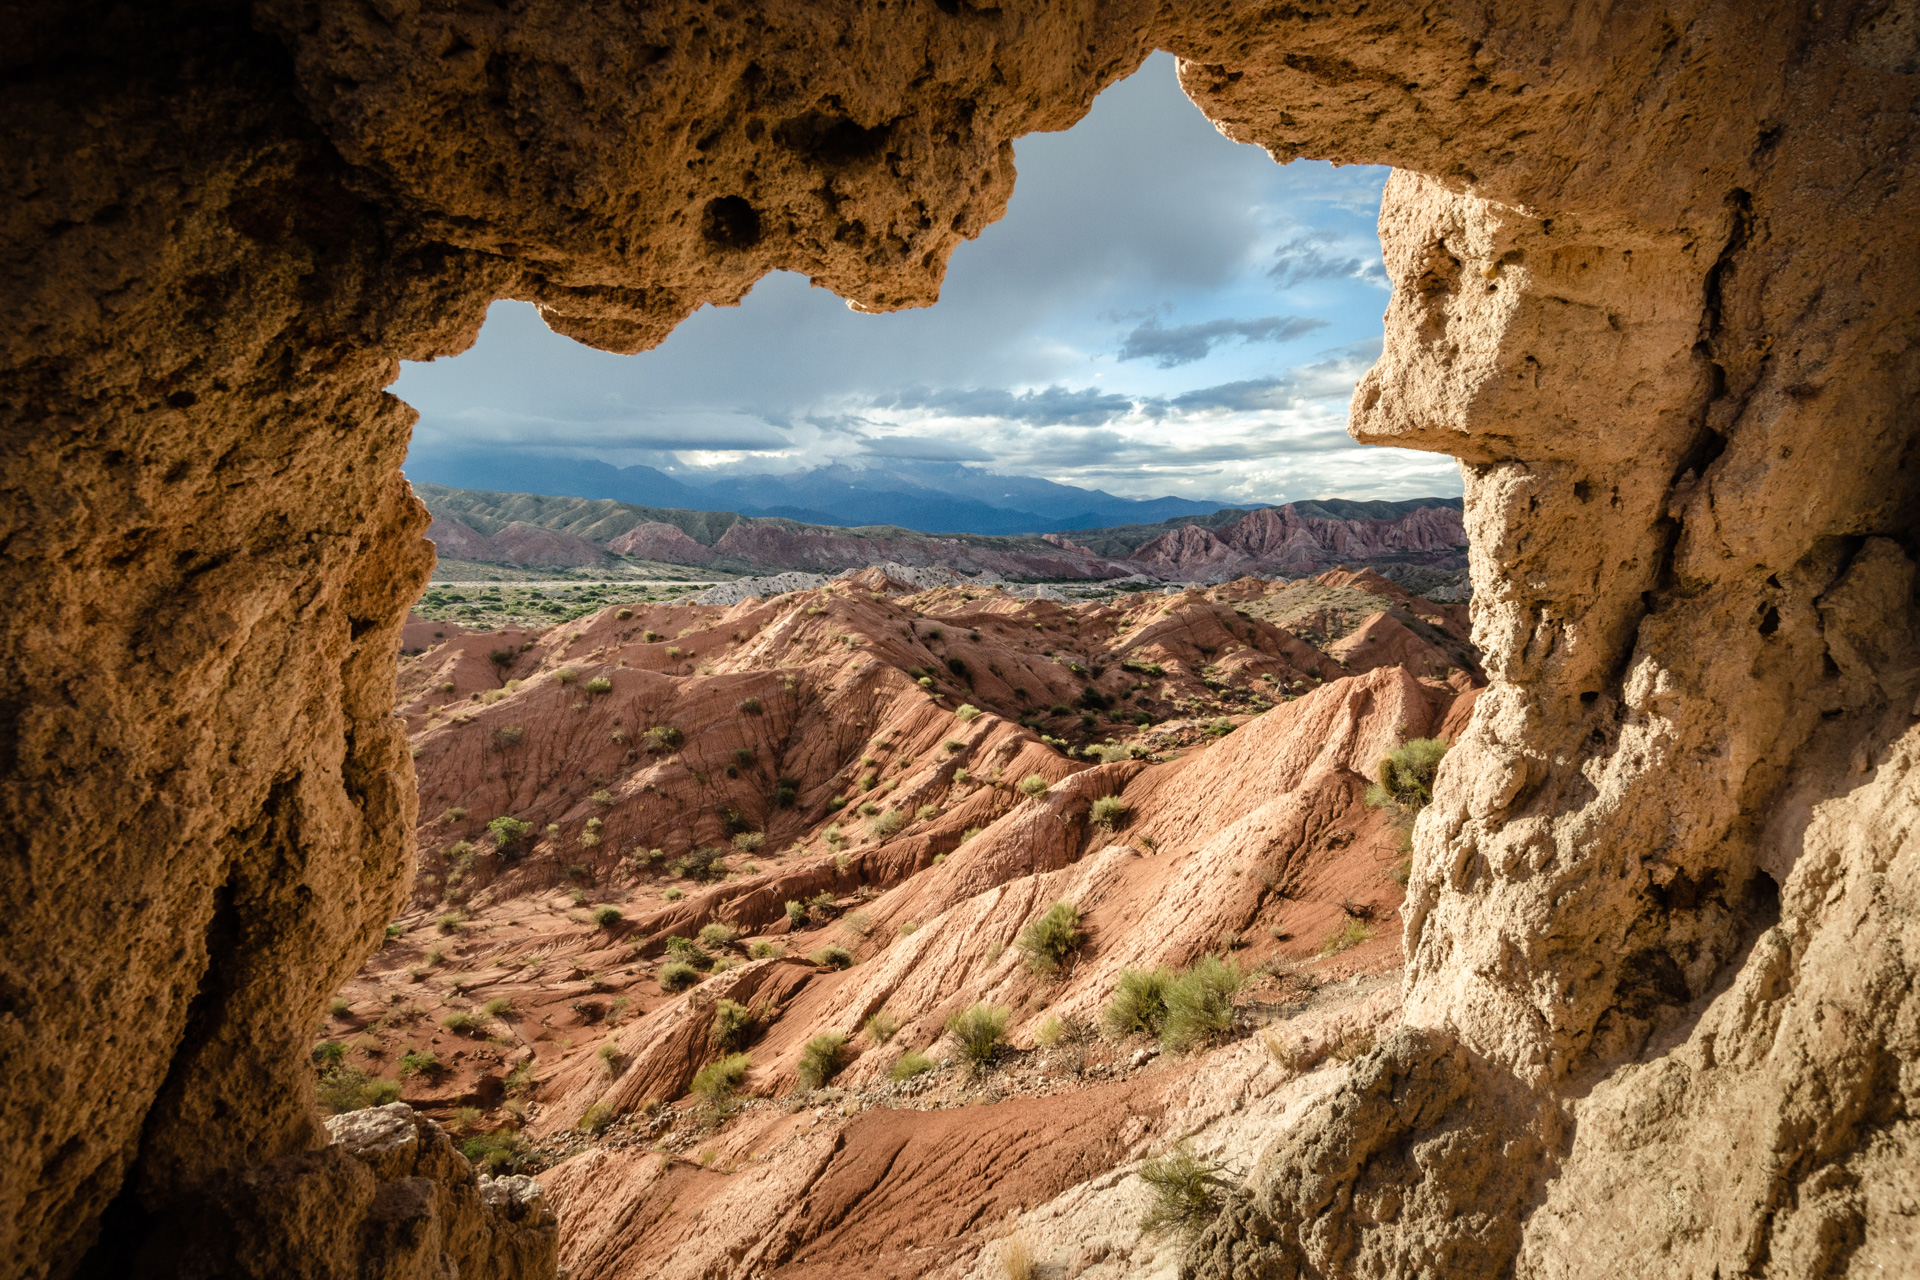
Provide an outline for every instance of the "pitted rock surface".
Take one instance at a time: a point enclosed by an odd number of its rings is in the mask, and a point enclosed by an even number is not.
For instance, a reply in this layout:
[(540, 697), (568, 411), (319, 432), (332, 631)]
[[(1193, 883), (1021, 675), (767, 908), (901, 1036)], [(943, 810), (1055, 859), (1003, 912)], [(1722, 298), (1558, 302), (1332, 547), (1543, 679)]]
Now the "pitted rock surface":
[[(1355, 393), (1359, 438), (1455, 454), (1465, 470), (1477, 637), (1490, 679), (1416, 834), (1405, 1021), (1476, 1062), (1476, 1095), (1457, 1094), (1441, 1057), (1408, 1060), (1409, 1081), (1446, 1103), (1403, 1140), (1437, 1143), (1470, 1113), (1479, 1136), (1422, 1170), (1393, 1223), (1333, 1201), (1291, 1261), (1230, 1215), (1189, 1260), (1195, 1273), (1384, 1274), (1444, 1212), (1512, 1219), (1512, 1186), (1540, 1177), (1522, 1226), (1475, 1234), (1463, 1274), (1884, 1274), (1920, 1266), (1909, 1210), (1920, 1033), (1914, 936), (1920, 771), (1913, 564), (1920, 542), (1914, 147), (1920, 40), (1910, 5), (1872, 0), (1701, 0), (1632, 9), (1594, 5), (1001, 3), (450, 7), (312, 0), (211, 7), (24, 4), (10, 28), (0, 346), (7, 508), (0, 641), (0, 797), (10, 847), (1, 871), (0, 1042), (14, 1084), (0, 1100), (0, 1256), (10, 1274), (65, 1277), (79, 1268), (192, 1272), (158, 1243), (247, 1170), (307, 1169), (232, 1204), (258, 1235), (361, 1266), (362, 1244), (298, 1234), (372, 1177), (323, 1145), (306, 1062), (321, 1002), (368, 954), (405, 891), (415, 802), (405, 744), (390, 714), (400, 624), (429, 567), (424, 512), (399, 475), (413, 413), (384, 391), (399, 363), (465, 348), (495, 296), (534, 300), (558, 330), (611, 350), (648, 346), (701, 304), (734, 302), (768, 269), (793, 269), (873, 310), (932, 302), (950, 249), (1000, 215), (1014, 183), (1013, 138), (1068, 125), (1154, 46), (1177, 52), (1186, 90), (1223, 131), (1273, 154), (1397, 165), (1380, 217), (1393, 294), (1382, 358)], [(1270, 1221), (1307, 1222), (1306, 1135), (1255, 1179)], [(1333, 1147), (1361, 1134), (1347, 1112), (1304, 1119)]]

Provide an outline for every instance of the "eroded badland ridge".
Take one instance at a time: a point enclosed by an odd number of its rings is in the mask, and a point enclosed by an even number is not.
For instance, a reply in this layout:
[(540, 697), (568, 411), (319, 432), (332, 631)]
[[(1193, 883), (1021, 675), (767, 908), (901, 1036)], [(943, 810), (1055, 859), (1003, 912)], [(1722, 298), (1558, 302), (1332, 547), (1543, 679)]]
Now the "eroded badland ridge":
[[(422, 790), (421, 874), (392, 938), (334, 1004), (315, 1068), (330, 1106), (358, 1107), (395, 1093), (442, 1122), (494, 1173), (536, 1173), (560, 1212), (561, 1260), (576, 1275), (954, 1275), (993, 1268), (1010, 1241), (1094, 1277), (1150, 1274), (1179, 1256), (1182, 1230), (1141, 1231), (1154, 1197), (1133, 1170), (1179, 1140), (1244, 1165), (1268, 1122), (1326, 1095), (1332, 1072), (1394, 1023), (1410, 797), (1365, 799), (1382, 755), (1460, 732), (1480, 685), (1461, 607), (1431, 604), (1366, 571), (1067, 605), (969, 585), (931, 590), (870, 569), (829, 587), (736, 604), (621, 607), (543, 631), (451, 633), (403, 666), (400, 692)], [(1168, 981), (1170, 1011), (1133, 1007), (1125, 991)], [(1275, 615), (1312, 629), (1319, 647), (1266, 619)]]
[[(431, 567), (427, 514), (399, 475), (413, 414), (384, 391), (399, 365), (469, 346), (492, 298), (533, 300), (556, 330), (610, 351), (654, 345), (700, 305), (733, 303), (770, 270), (793, 270), (871, 310), (933, 303), (950, 252), (1005, 210), (1017, 137), (1068, 126), (1155, 47), (1177, 53), (1187, 94), (1226, 133), (1272, 154), (1394, 166), (1379, 220), (1391, 297), (1381, 358), (1355, 391), (1353, 434), (1461, 459), (1482, 689), (1414, 828), (1395, 1023), (1224, 1151), (1225, 1204), (1176, 1263), (1190, 1276), (1879, 1276), (1916, 1271), (1920, 742), (1914, 565), (1920, 546), (1915, 143), (1920, 24), (1900, 0), (1701, 0), (1663, 5), (1000, 3), (443, 7), (322, 1), (17, 5), (8, 29), (0, 373), (9, 610), (0, 626), (0, 896), (8, 926), (0, 945), (0, 1257), (19, 1276), (552, 1275), (560, 1245), (552, 1206), (638, 1206), (576, 1247), (610, 1257), (656, 1197), (621, 1198), (617, 1179), (653, 1177), (658, 1159), (595, 1151), (607, 1181), (487, 1181), (405, 1110), (322, 1124), (311, 1055), (327, 1009), (410, 899), (419, 810), (406, 724), (394, 716), (394, 654)], [(895, 941), (829, 980), (793, 959), (747, 960), (706, 983), (809, 979), (794, 998), (852, 1012), (1006, 844), (978, 835), (914, 878), (937, 898), (886, 906)], [(814, 1234), (888, 1168), (924, 1167), (964, 1142), (877, 1137), (893, 1161), (835, 1167), (840, 1118), (816, 1117)], [(1036, 850), (1063, 850), (1083, 788), (1170, 766), (1118, 761), (1075, 772), (987, 825), (1030, 823)], [(1171, 860), (1099, 847), (1034, 892), (1081, 892), (1078, 876), (1169, 876), (1167, 891), (1122, 897), (1175, 915), (1191, 904)], [(717, 1207), (683, 1228), (690, 1247), (768, 1240), (715, 1181), (744, 1175), (672, 1166)], [(953, 971), (931, 956), (892, 991), (924, 1036)], [(1236, 1090), (1138, 1095), (1168, 1136)], [(1107, 1137), (1058, 1143), (1057, 1186)], [(1332, 682), (1254, 723), (1325, 712)], [(1248, 725), (1194, 757), (1193, 770), (1261, 737)], [(661, 678), (631, 657), (610, 688)], [(1062, 1238), (1097, 1239), (1062, 1207)]]

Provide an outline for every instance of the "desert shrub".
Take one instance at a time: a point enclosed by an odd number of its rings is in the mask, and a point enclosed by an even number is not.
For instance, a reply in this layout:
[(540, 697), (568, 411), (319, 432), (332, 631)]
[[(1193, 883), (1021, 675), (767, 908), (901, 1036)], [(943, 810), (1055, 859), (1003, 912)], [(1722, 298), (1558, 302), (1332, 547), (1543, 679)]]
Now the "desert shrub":
[(698, 881), (719, 880), (725, 869), (720, 860), (729, 852), (725, 846), (696, 848), (670, 863), (668, 868), (677, 876)]
[(772, 958), (784, 954), (784, 948), (779, 944), (764, 940), (757, 940), (749, 946), (749, 958), (754, 959)]
[(762, 701), (756, 696), (749, 696), (741, 701), (738, 705), (738, 709), (744, 713), (754, 715), (760, 715), (763, 711)]
[(946, 666), (953, 675), (963, 681), (967, 679), (969, 668), (965, 661), (957, 656), (951, 656), (946, 659)]
[(630, 620), (633, 616), (633, 609), (624, 607), (616, 610), (615, 616), (617, 620)]
[[(1091, 759), (1097, 759), (1104, 763), (1140, 758), (1148, 753), (1137, 744), (1123, 744), (1104, 743), (1086, 745), (1080, 749), (1082, 755)], [(1124, 805), (1120, 811), (1124, 814)]]
[(670, 902), (679, 901), (684, 897), (684, 892), (680, 889), (676, 887), (668, 887), (662, 891), (661, 896), (663, 900)]
[[(591, 794), (590, 799), (596, 804), (603, 806), (610, 806), (616, 801), (613, 794), (609, 789), (601, 788)], [(589, 819), (589, 826), (599, 824), (599, 818)]]
[(990, 1065), (1006, 1042), (1006, 1029), (1011, 1016), (1009, 1008), (979, 1002), (950, 1017), (945, 1029), (959, 1047), (963, 1056), (974, 1070), (980, 1070)]
[(595, 909), (592, 917), (595, 925), (603, 929), (610, 929), (623, 919), (622, 912), (616, 907), (610, 904), (605, 904)]
[(1143, 1232), (1156, 1235), (1172, 1231), (1190, 1238), (1199, 1234), (1216, 1216), (1232, 1181), (1222, 1176), (1226, 1168), (1221, 1162), (1195, 1155), (1184, 1141), (1161, 1156), (1145, 1160), (1137, 1171), (1152, 1193), (1151, 1205), (1139, 1224)]
[(1417, 814), (1432, 798), (1431, 788), (1438, 767), (1449, 746), (1440, 739), (1414, 738), (1384, 754), (1376, 764), (1376, 781), (1366, 792), (1366, 802), (1374, 807), (1395, 809), (1404, 814)]
[(659, 632), (649, 629), (642, 631), (642, 639), (643, 643), (658, 643), (664, 638)]
[(1363, 920), (1348, 917), (1322, 940), (1319, 955), (1325, 957), (1334, 955), (1368, 940), (1373, 936), (1373, 930)]
[(663, 990), (672, 993), (682, 991), (701, 982), (701, 972), (691, 964), (684, 961), (676, 960), (664, 964), (659, 972), (658, 981)]
[(971, 827), (964, 830), (961, 834), (959, 843), (963, 845), (981, 833), (984, 828), (976, 827)]
[(1211, 736), (1222, 737), (1234, 731), (1235, 727), (1229, 719), (1223, 717), (1214, 720), (1204, 727), (1204, 731)]
[(1033, 1246), (1023, 1234), (1016, 1232), (997, 1241), (993, 1247), (993, 1259), (1001, 1280), (1035, 1280), (1039, 1273)]
[(1089, 811), (1089, 818), (1095, 824), (1111, 828), (1116, 827), (1124, 821), (1129, 809), (1126, 804), (1119, 796), (1106, 796), (1093, 801)]
[(580, 1131), (592, 1135), (597, 1135), (605, 1131), (615, 1118), (614, 1108), (606, 1103), (595, 1103), (587, 1108), (577, 1126)]
[(845, 843), (845, 836), (839, 824), (835, 823), (828, 826), (822, 834), (824, 840), (830, 849), (837, 850)]
[(461, 1144), (461, 1153), (482, 1172), (497, 1175), (512, 1172), (525, 1149), (525, 1139), (516, 1129), (503, 1129), (494, 1133), (481, 1135), (469, 1139)]
[(877, 816), (880, 812), (878, 804), (871, 801), (863, 802), (856, 811), (862, 816), (870, 818)]
[(527, 730), (522, 725), (508, 725), (495, 728), (490, 736), (496, 747), (503, 750), (518, 746), (524, 742)]
[(512, 665), (517, 659), (516, 651), (509, 649), (493, 650), (489, 655), (489, 659), (494, 665), (504, 668)]
[(591, 678), (583, 687), (590, 694), (599, 695), (611, 692), (613, 686), (610, 678), (603, 676)]
[(934, 680), (929, 676), (921, 676), (915, 682), (925, 689), (932, 689), (934, 685)]
[(647, 750), (655, 754), (668, 752), (678, 749), (684, 741), (684, 735), (677, 727), (669, 725), (656, 725), (647, 730)]
[(730, 999), (722, 998), (716, 1004), (710, 1035), (714, 1044), (723, 1051), (734, 1052), (744, 1048), (754, 1029), (756, 1020), (750, 1008)]
[(808, 910), (805, 904), (796, 900), (788, 900), (785, 904), (785, 914), (790, 929), (796, 930), (805, 926), (809, 920)]
[(939, 815), (940, 810), (937, 805), (929, 803), (921, 806), (915, 812), (915, 821), (927, 821)]
[(1029, 798), (1037, 798), (1048, 793), (1051, 783), (1042, 775), (1036, 773), (1025, 776), (1017, 785), (1019, 793)]
[(609, 1077), (617, 1077), (620, 1071), (620, 1063), (623, 1056), (619, 1047), (616, 1043), (610, 1040), (599, 1047), (597, 1055), (604, 1069)]
[(666, 939), (667, 954), (672, 958), (683, 961), (703, 970), (711, 966), (713, 957), (698, 942), (692, 939), (676, 935)]
[(311, 1051), (311, 1058), (314, 1063), (324, 1068), (337, 1067), (347, 1057), (348, 1049), (344, 1043), (330, 1039), (318, 1042)]
[(1233, 1021), (1232, 997), (1245, 978), (1234, 962), (1208, 954), (1177, 974), (1165, 989), (1166, 1012), (1161, 1032), (1163, 1048), (1173, 1051), (1184, 1050), (1206, 1042), (1230, 1029)]
[(904, 816), (899, 810), (890, 810), (874, 816), (867, 826), (868, 834), (875, 839), (884, 839), (898, 832), (907, 823)]
[(350, 1004), (344, 997), (335, 997), (330, 1001), (329, 1008), (330, 1017), (339, 1018), (345, 1018), (350, 1014), (351, 1008)]
[(807, 958), (812, 962), (836, 970), (843, 970), (851, 967), (854, 962), (851, 954), (846, 948), (836, 945), (828, 945), (809, 954)]
[(1397, 863), (1388, 873), (1391, 881), (1401, 888), (1406, 888), (1410, 881), (1412, 866), (1412, 858), (1408, 856)]
[(1066, 959), (1083, 944), (1084, 936), (1079, 928), (1080, 916), (1076, 904), (1062, 900), (1054, 902), (1043, 915), (1029, 923), (1018, 936), (1016, 944), (1026, 956), (1031, 970), (1037, 974), (1051, 974), (1057, 972)]
[(337, 1114), (383, 1105), (398, 1100), (402, 1091), (400, 1082), (369, 1077), (365, 1072), (351, 1067), (342, 1066), (321, 1076), (318, 1082), (318, 1096), (323, 1107), (330, 1113)]
[(751, 1055), (744, 1053), (731, 1053), (701, 1068), (694, 1076), (690, 1086), (691, 1091), (715, 1105), (723, 1102), (737, 1091), (744, 1082), (751, 1065)]
[(1164, 966), (1148, 970), (1122, 969), (1113, 994), (1103, 1013), (1103, 1024), (1108, 1033), (1117, 1038), (1139, 1032), (1158, 1034), (1166, 1016), (1166, 990), (1173, 976)]
[(1049, 1014), (1038, 1026), (1035, 1031), (1035, 1042), (1043, 1047), (1053, 1047), (1068, 1037), (1068, 1025), (1057, 1015)]
[(804, 1044), (798, 1067), (799, 1079), (808, 1088), (819, 1088), (832, 1079), (844, 1064), (843, 1059), (848, 1037), (840, 1032), (825, 1032), (813, 1037)]
[(763, 847), (765, 838), (763, 833), (757, 832), (743, 832), (733, 836), (732, 845), (736, 850), (747, 853), (757, 852)]
[(441, 1068), (436, 1054), (429, 1050), (409, 1050), (402, 1055), (397, 1065), (400, 1076), (404, 1079), (419, 1074), (436, 1072)]
[(569, 668), (560, 668), (553, 673), (553, 678), (561, 685), (569, 685), (578, 679), (577, 672)]
[(442, 1020), (442, 1025), (449, 1030), (461, 1034), (469, 1034), (483, 1027), (487, 1019), (469, 1010), (456, 1010), (447, 1014)]
[(527, 838), (534, 829), (533, 823), (504, 815), (491, 819), (486, 827), (493, 838), (497, 852), (504, 857), (512, 857), (522, 852)]
[(875, 772), (866, 772), (859, 776), (857, 784), (861, 791), (870, 791), (877, 785), (878, 777)]
[(971, 704), (963, 704), (954, 711), (955, 717), (964, 723), (969, 723), (978, 718), (982, 713), (978, 707)]
[(490, 1018), (498, 1019), (506, 1017), (512, 1012), (512, 1001), (502, 996), (488, 1000), (483, 1006), (483, 1012)]
[(721, 921), (711, 921), (701, 927), (697, 940), (706, 947), (722, 948), (732, 945), (739, 936), (739, 930), (733, 926)]
[(870, 1039), (876, 1044), (884, 1044), (890, 1041), (899, 1030), (898, 1019), (883, 1008), (868, 1018), (865, 1024), (865, 1030)]
[(889, 1078), (896, 1081), (905, 1080), (925, 1073), (933, 1069), (935, 1065), (934, 1061), (923, 1053), (910, 1051), (905, 1053), (893, 1063), (888, 1072)]
[(899, 937), (906, 937), (916, 932), (919, 926), (914, 922), (909, 921), (900, 923), (897, 930)]

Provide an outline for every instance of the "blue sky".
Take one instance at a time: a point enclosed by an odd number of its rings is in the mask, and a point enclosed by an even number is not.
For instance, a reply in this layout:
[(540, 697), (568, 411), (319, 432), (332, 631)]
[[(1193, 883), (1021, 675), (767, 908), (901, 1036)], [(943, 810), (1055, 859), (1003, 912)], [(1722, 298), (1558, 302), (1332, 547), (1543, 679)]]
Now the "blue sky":
[(655, 350), (630, 357), (596, 352), (549, 332), (527, 304), (496, 302), (476, 346), (461, 356), (406, 366), (394, 390), (421, 411), (416, 446), (545, 451), (655, 466), (691, 483), (714, 473), (785, 472), (835, 462), (882, 467), (889, 458), (947, 459), (1124, 494), (1273, 502), (1314, 497), (1399, 498), (1460, 493), (1459, 473), (1450, 458), (1358, 446), (1343, 433), (1352, 386), (1376, 356), (1387, 297), (1375, 225), (1385, 169), (1302, 162), (1278, 167), (1261, 150), (1223, 139), (1178, 89), (1172, 56), (1156, 53), (1136, 75), (1106, 91), (1077, 127), (1016, 142), (1019, 177), (1006, 217), (954, 253), (940, 303), (925, 310), (866, 316), (789, 272), (767, 276), (738, 308), (703, 308)]

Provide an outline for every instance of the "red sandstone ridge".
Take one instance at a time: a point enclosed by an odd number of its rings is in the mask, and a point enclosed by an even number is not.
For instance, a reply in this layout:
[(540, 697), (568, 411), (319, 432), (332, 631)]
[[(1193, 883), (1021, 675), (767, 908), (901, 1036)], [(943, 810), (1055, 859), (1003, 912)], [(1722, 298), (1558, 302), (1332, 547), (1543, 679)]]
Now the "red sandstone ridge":
[(1017, 577), (1065, 579), (1098, 579), (1128, 576), (1134, 569), (1078, 549), (1061, 548), (1057, 554), (1000, 549), (987, 539), (940, 538), (900, 531), (898, 536), (861, 536), (830, 533), (811, 528), (789, 529), (777, 525), (737, 523), (728, 528), (713, 548), (717, 554), (736, 557), (756, 568), (836, 571), (850, 565), (871, 565), (890, 562), (917, 567), (941, 566), (969, 574), (988, 572)]
[(1444, 506), (1423, 507), (1391, 519), (1331, 519), (1301, 515), (1293, 503), (1278, 507), (1258, 509), (1215, 531), (1196, 524), (1177, 527), (1138, 547), (1129, 558), (1145, 570), (1171, 576), (1206, 576), (1222, 568), (1263, 574), (1316, 572), (1340, 561), (1382, 559), (1410, 553), (1453, 553), (1467, 544), (1460, 510)]
[(705, 565), (714, 558), (715, 552), (699, 543), (676, 526), (657, 521), (647, 521), (613, 539), (606, 547), (610, 552), (658, 562), (688, 565)]
[[(1349, 677), (1335, 658), (1246, 610), (1285, 586), (1246, 579), (1218, 590), (1069, 606), (964, 584), (898, 596), (876, 572), (828, 588), (733, 606), (633, 605), (542, 632), (457, 633), (402, 666), (402, 702), (420, 779), (422, 868), (400, 933), (341, 994), (346, 1008), (330, 1025), (352, 1069), (383, 1076), (405, 1061), (404, 1100), (461, 1130), (477, 1156), (542, 1173), (561, 1216), (563, 1261), (583, 1280), (639, 1274), (958, 1276), (994, 1237), (999, 1217), (1107, 1180), (1186, 1131), (1253, 1132), (1270, 1108), (1314, 1098), (1331, 1077), (1312, 1064), (1391, 1023), (1405, 857), (1403, 823), (1363, 800), (1376, 760), (1407, 737), (1458, 733), (1471, 702), (1442, 680), (1392, 664)], [(1098, 1034), (1122, 971), (1188, 965), (1211, 953), (1246, 975), (1225, 1022), (1176, 1051), (1143, 1034)], [(1007, 1011), (1006, 1043), (983, 1073), (966, 1070), (945, 1027), (950, 1014), (981, 1001)], [(1056, 972), (1037, 972), (1016, 942), (1058, 900), (1075, 904), (1085, 941)], [(688, 1093), (695, 1074), (733, 1047), (750, 1054), (738, 1097), (719, 1108)], [(826, 1088), (808, 1083), (809, 1046), (828, 1033), (847, 1037)], [(737, 1006), (752, 1023), (735, 1043), (716, 1040), (718, 1011)], [(493, 820), (527, 824), (507, 846)], [(1239, 1099), (1199, 1114), (1196, 1097)], [(1133, 1248), (1153, 1251), (1127, 1212)]]
[(426, 533), (441, 558), (510, 563), (517, 566), (559, 568), (593, 566), (605, 560), (604, 550), (591, 540), (517, 521), (509, 524), (490, 537), (455, 520), (440, 516), (433, 521)]

